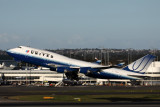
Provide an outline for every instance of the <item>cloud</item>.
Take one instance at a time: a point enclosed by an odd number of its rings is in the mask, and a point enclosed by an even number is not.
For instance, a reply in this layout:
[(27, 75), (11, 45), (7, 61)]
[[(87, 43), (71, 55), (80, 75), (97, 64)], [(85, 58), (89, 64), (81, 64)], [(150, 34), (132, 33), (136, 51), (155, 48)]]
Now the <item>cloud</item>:
[(67, 43), (70, 45), (75, 45), (75, 44), (84, 42), (84, 38), (82, 36), (76, 35), (71, 36), (69, 39), (68, 37)]
[(0, 34), (0, 42), (2, 43), (6, 43), (15, 42), (20, 40), (20, 36), (14, 35), (10, 35), (6, 33), (2, 33), (4, 34)]
[(6, 33), (2, 34), (0, 34), (0, 41), (1, 43), (5, 43), (9, 42), (9, 38), (8, 38)]
[(28, 36), (20, 35), (22, 36), (14, 34), (3, 33), (1, 34), (0, 35), (0, 49), (7, 49), (19, 46), (20, 45), (24, 45), (28, 46), (29, 45), (28, 42), (28, 40), (29, 42), (31, 38)]

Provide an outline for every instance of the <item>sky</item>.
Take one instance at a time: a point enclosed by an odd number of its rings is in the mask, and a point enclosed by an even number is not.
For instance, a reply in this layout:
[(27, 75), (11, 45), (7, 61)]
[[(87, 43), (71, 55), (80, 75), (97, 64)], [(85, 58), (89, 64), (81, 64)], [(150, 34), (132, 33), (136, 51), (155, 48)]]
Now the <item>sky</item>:
[(56, 49), (67, 48), (71, 49), (80, 48), (107, 48), (126, 49), (130, 48), (137, 49), (160, 49), (160, 0), (0, 0), (0, 49), (6, 50), (12, 48), (22, 45), (23, 46), (30, 46), (35, 48), (44, 49)]

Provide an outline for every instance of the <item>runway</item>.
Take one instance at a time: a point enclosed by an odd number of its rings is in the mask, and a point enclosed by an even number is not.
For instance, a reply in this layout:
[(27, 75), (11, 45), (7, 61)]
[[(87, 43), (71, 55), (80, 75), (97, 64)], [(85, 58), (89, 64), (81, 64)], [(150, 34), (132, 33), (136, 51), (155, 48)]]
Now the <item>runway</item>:
[[(100, 86), (78, 86), (60, 87), (44, 87), (26, 86), (19, 86), (13, 87), (15, 86), (0, 86), (0, 96), (7, 96), (24, 95), (45, 95), (49, 94), (64, 95), (91, 95), (110, 94), (160, 94), (160, 91), (156, 91), (156, 90), (160, 90), (160, 86), (155, 86), (149, 87), (151, 86), (145, 87), (140, 87), (142, 86), (136, 87), (118, 87)], [(148, 90), (147, 92), (145, 91)]]
[(118, 95), (139, 94), (145, 94), (160, 95), (160, 91), (156, 91), (159, 90), (160, 90), (160, 86), (144, 87), (138, 86), (140, 87), (119, 87), (99, 86), (79, 86), (61, 87), (44, 87), (26, 86), (19, 86), (15, 87), (11, 86), (0, 86), (0, 105), (3, 106), (21, 106), (25, 107), (32, 106), (37, 107), (35, 106), (48, 107), (53, 106), (58, 107), (62, 106), (61, 107), (65, 106), (66, 107), (70, 107), (74, 106), (79, 107), (83, 105), (83, 107), (97, 107), (97, 105), (101, 106), (102, 107), (106, 106), (113, 107), (122, 107), (120, 106), (127, 107), (131, 107), (135, 106), (142, 107), (159, 107), (160, 105), (160, 100), (152, 102), (148, 101), (138, 102), (131, 102), (127, 103), (122, 102), (118, 102), (104, 103), (106, 102), (98, 103), (94, 102), (90, 103), (88, 102), (83, 103), (83, 102), (72, 103), (60, 102), (62, 103), (47, 102), (39, 103), (41, 102), (23, 101), (8, 100), (7, 97), (12, 96), (34, 95), (113, 95), (111, 94)]

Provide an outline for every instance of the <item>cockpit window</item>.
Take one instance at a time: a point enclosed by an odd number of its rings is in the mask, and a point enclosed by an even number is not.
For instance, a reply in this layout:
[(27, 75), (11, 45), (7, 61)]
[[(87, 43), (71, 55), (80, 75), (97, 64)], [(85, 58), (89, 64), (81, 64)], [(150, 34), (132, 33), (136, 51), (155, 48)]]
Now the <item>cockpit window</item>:
[(22, 48), (20, 45), (18, 48)]

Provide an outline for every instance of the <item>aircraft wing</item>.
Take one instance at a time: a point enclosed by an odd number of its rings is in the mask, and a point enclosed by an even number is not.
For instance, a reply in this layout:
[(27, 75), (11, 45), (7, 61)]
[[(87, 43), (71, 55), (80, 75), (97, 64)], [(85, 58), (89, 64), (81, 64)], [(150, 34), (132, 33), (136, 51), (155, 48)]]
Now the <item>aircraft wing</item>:
[(46, 65), (48, 65), (48, 66), (56, 68), (60, 67), (69, 68), (74, 68), (72, 69), (76, 68), (74, 69), (80, 69), (80, 67), (74, 66), (68, 66), (55, 64), (50, 63)]
[(121, 68), (118, 66), (103, 66), (101, 67), (90, 67), (93, 69), (101, 69), (99, 70), (103, 69), (116, 68)]
[(55, 64), (50, 63), (48, 64), (47, 65), (54, 68), (65, 68), (78, 69), (86, 69), (92, 71), (93, 70), (94, 71), (98, 71), (98, 72), (103, 69), (116, 68), (118, 68), (118, 66), (108, 66), (94, 67), (84, 67), (72, 66), (68, 66)]
[(61, 65), (50, 63), (46, 65), (48, 65), (49, 66), (57, 69), (61, 69), (71, 71), (83, 71), (88, 72), (86, 71), (95, 72), (100, 72), (104, 69), (115, 68), (119, 68), (119, 66), (103, 66), (97, 67), (99, 66), (95, 67), (85, 67), (71, 66)]
[(50, 63), (46, 65), (48, 65), (48, 66), (56, 68), (59, 67), (65, 67), (63, 65), (59, 65)]

